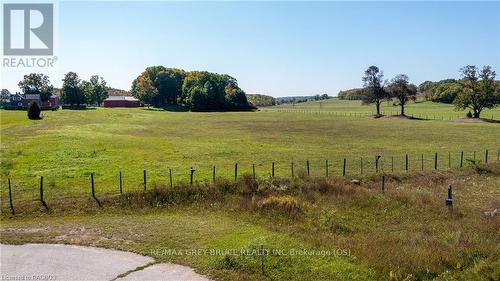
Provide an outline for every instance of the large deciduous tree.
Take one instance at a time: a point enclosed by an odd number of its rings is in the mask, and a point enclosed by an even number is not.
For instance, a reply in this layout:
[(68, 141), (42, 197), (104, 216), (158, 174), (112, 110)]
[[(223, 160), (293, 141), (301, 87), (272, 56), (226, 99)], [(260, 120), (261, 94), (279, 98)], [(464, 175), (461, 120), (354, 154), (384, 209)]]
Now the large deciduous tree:
[(63, 80), (63, 84), (61, 90), (61, 100), (66, 104), (70, 104), (71, 106), (75, 105), (86, 104), (86, 98), (85, 94), (83, 90), (83, 86), (81, 80), (75, 72), (68, 72), (65, 76)]
[(94, 104), (101, 105), (104, 99), (108, 98), (108, 89), (106, 85), (106, 81), (101, 77), (97, 75), (92, 75), (89, 81), (82, 81), (82, 89), (86, 97), (88, 103)]
[(171, 105), (177, 105), (177, 99), (181, 94), (183, 81), (185, 76), (185, 71), (178, 69), (172, 68), (168, 68), (163, 71), (159, 72), (156, 78), (155, 85), (157, 89), (158, 93), (158, 98), (161, 105), (164, 103)]
[(150, 105), (154, 104), (158, 92), (149, 78), (145, 75), (140, 75), (133, 81), (131, 94), (149, 107)]
[(158, 89), (157, 85), (159, 73), (166, 70), (166, 68), (162, 66), (152, 66), (147, 68), (133, 81), (132, 86), (131, 94), (145, 104), (149, 105), (160, 106), (164, 106), (164, 98), (160, 97), (158, 93)]
[(24, 94), (36, 94), (40, 95), (41, 101), (48, 101), (53, 93), (54, 87), (50, 82), (49, 77), (43, 74), (31, 73), (32, 74), (24, 75), (23, 79), (18, 83), (19, 89), (20, 87)]
[(9, 90), (7, 89), (2, 89), (0, 95), (0, 105), (3, 106), (8, 104), (9, 103), (11, 94)]
[(228, 75), (224, 75), (202, 71), (187, 72), (182, 88), (182, 93), (179, 99), (179, 103), (195, 111), (228, 110), (245, 110), (250, 109), (245, 92), (241, 89), (239, 87), (236, 79)]
[(413, 101), (416, 99), (417, 91), (417, 87), (409, 82), (408, 76), (404, 74), (399, 74), (391, 80), (391, 82), (388, 87), (388, 92), (390, 97), (395, 99), (397, 103), (401, 109), (401, 115), (405, 117), (405, 106), (409, 101)]
[(490, 66), (484, 66), (480, 71), (476, 66), (468, 65), (459, 70), (462, 74), (462, 78), (459, 83), (462, 85), (463, 89), (457, 96), (454, 101), (456, 108), (461, 109), (470, 109), (474, 118), (480, 118), (481, 111), (485, 108), (495, 108), (500, 102), (500, 90), (498, 86), (495, 82), (496, 73), (492, 70)]
[(388, 96), (388, 92), (384, 89), (383, 72), (376, 66), (370, 66), (365, 72), (362, 80), (364, 84), (364, 92), (362, 100), (364, 104), (375, 104), (376, 108), (376, 112), (377, 116), (380, 116), (380, 105)]

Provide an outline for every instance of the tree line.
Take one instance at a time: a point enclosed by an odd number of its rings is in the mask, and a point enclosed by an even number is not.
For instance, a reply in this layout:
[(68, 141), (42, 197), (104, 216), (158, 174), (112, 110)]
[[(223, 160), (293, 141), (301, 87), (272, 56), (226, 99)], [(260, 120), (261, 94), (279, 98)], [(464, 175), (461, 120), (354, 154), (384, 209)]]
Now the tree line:
[(246, 110), (252, 109), (248, 102), (245, 92), (239, 87), (236, 79), (228, 75), (215, 73), (204, 71), (185, 71), (181, 69), (171, 68), (167, 68), (163, 66), (152, 66), (147, 68), (132, 82), (132, 87), (131, 94), (145, 104), (160, 107), (172, 105), (179, 105), (194, 111)]
[[(75, 72), (68, 72), (64, 77), (62, 87), (61, 89), (57, 89), (52, 85), (48, 76), (40, 73), (32, 73), (25, 75), (21, 81), (19, 81), (18, 85), (24, 95), (31, 94), (39, 95), (42, 102), (49, 100), (52, 95), (58, 93), (59, 97), (63, 103), (71, 105), (92, 104), (101, 105), (104, 99), (108, 98), (108, 88), (104, 79), (97, 75), (92, 75), (89, 80), (82, 80)], [(10, 95), (10, 92), (2, 90), (2, 94), (5, 93)]]
[(274, 97), (266, 95), (258, 94), (247, 94), (247, 98), (249, 102), (250, 103), (254, 106), (256, 107), (263, 106), (272, 106), (276, 105), (276, 100)]
[(423, 83), (418, 87), (411, 83), (408, 76), (404, 74), (400, 74), (391, 79), (390, 81), (384, 80), (383, 72), (376, 66), (370, 66), (364, 73), (362, 79), (364, 88), (347, 90), (339, 92), (339, 98), (344, 99), (358, 99), (362, 100), (363, 104), (375, 104), (376, 110), (376, 116), (381, 116), (380, 109), (381, 103), (385, 100), (393, 100), (401, 109), (400, 114), (405, 117), (405, 105), (411, 101), (415, 101), (418, 93), (427, 93), (433, 101), (452, 103), (460, 110), (469, 109), (468, 117), (479, 118), (482, 111), (486, 108), (494, 108), (500, 104), (500, 83), (495, 81), (496, 73), (492, 70), (490, 66), (485, 66), (481, 69), (472, 65), (468, 65), (460, 69), (461, 79), (459, 80), (450, 79), (441, 81), (438, 83), (427, 81)]

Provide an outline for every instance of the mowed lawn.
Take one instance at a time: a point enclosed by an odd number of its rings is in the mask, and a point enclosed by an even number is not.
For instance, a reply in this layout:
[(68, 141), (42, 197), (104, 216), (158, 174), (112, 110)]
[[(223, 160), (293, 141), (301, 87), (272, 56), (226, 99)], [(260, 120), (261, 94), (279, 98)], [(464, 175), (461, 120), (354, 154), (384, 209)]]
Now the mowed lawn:
[[(483, 161), (485, 150), (489, 149), (490, 161), (496, 161), (500, 136), (500, 125), (493, 123), (472, 123), (442, 120), (431, 121), (387, 119), (374, 120), (364, 117), (342, 117), (326, 114), (285, 113), (281, 112), (238, 112), (214, 113), (170, 112), (143, 108), (131, 109), (117, 109), (99, 108), (85, 111), (60, 110), (53, 112), (43, 112), (43, 120), (29, 121), (23, 111), (1, 111), (2, 186), (6, 184), (8, 174), (11, 178), (16, 197), (35, 196), (40, 176), (44, 176), (48, 196), (89, 193), (90, 173), (94, 173), (97, 192), (116, 192), (118, 188), (118, 174), (122, 171), (125, 190), (138, 190), (142, 188), (143, 170), (147, 170), (148, 183), (150, 187), (168, 185), (168, 170), (172, 169), (174, 182), (188, 182), (190, 166), (195, 169), (195, 181), (210, 181), (212, 177), (212, 166), (216, 165), (216, 177), (234, 178), (234, 164), (238, 162), (238, 174), (250, 173), (255, 162), (257, 177), (269, 177), (271, 173), (271, 162), (275, 162), (275, 176), (280, 177), (290, 177), (292, 160), (295, 174), (305, 173), (306, 161), (310, 161), (311, 176), (324, 176), (327, 159), (330, 176), (341, 176), (342, 158), (346, 158), (347, 175), (353, 176), (361, 173), (361, 160), (365, 174), (374, 172), (374, 155), (381, 155), (380, 170), (390, 171), (392, 160), (395, 172), (402, 172), (404, 168), (404, 155), (409, 154), (411, 171), (421, 171), (421, 158), (424, 153), (424, 170), (433, 169), (434, 152), (438, 152), (439, 169), (448, 169), (450, 156), (453, 168), (459, 165), (460, 152), (464, 150), (466, 158), (472, 158), (475, 150), (477, 159)], [(1, 195), (7, 194), (4, 187)]]

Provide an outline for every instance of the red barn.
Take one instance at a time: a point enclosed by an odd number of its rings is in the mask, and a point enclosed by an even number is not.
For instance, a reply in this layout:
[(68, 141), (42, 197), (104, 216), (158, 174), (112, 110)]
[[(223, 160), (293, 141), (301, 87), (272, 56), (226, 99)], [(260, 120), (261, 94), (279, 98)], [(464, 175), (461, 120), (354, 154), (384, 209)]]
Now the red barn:
[(41, 102), (41, 106), (44, 107), (57, 107), (59, 104), (59, 97), (55, 95), (52, 95), (47, 101)]
[(105, 99), (103, 103), (104, 107), (140, 107), (141, 105), (138, 99), (128, 96), (110, 96), (106, 99)]

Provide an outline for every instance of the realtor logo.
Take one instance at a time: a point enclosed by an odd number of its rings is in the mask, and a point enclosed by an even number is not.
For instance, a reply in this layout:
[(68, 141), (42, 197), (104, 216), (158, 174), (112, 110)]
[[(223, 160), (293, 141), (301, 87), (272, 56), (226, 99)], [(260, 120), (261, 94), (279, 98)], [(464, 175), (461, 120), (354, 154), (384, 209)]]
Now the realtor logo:
[(3, 7), (3, 54), (6, 56), (53, 56), (54, 37), (53, 32), (54, 27), (53, 14), (53, 4), (4, 4)]

